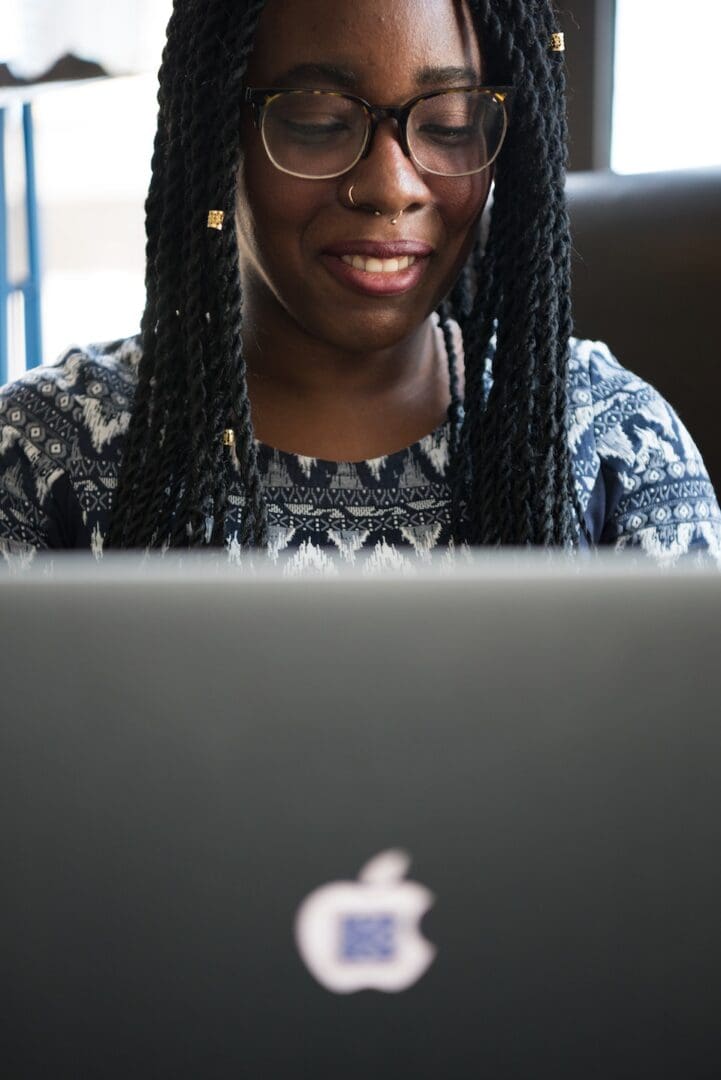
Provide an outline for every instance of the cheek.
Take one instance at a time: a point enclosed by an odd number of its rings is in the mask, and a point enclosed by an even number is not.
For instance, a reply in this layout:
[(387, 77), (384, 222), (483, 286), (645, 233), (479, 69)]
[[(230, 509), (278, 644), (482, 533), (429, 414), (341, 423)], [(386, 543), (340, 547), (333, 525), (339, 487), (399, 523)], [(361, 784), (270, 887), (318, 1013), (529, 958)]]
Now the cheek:
[(440, 178), (434, 183), (439, 207), (441, 207), (449, 241), (457, 241), (460, 235), (465, 235), (477, 221), (483, 210), (489, 194), (492, 176), (487, 173), (480, 173), (465, 177)]
[(478, 235), (478, 223), (488, 198), (492, 181), (492, 174), (481, 173), (465, 177), (440, 179), (436, 188), (437, 204), (443, 216), (447, 257), (444, 261), (443, 276), (443, 291), (449, 289), (460, 273), (469, 256)]
[(238, 176), (237, 214), (241, 254), (259, 264), (272, 263), (278, 255), (285, 262), (299, 258), (304, 236), (316, 218), (336, 197), (334, 188), (326, 182), (306, 181), (292, 177), (278, 170), (269, 160), (262, 146), (256, 147), (252, 142), (244, 156)]

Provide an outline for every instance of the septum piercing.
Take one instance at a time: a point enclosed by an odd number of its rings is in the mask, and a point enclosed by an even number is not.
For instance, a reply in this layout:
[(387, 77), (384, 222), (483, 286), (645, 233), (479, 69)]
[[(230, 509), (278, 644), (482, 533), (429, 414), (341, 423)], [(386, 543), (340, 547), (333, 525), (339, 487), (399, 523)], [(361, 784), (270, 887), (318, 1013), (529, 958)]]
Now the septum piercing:
[[(392, 216), (390, 224), (394, 225), (397, 224), (404, 211), (401, 209)], [(357, 205), (354, 201), (352, 194), (353, 188), (355, 187), (355, 183), (349, 188), (348, 197), (350, 203), (353, 208), (357, 208)], [(374, 212), (374, 216), (382, 216), (381, 212), (376, 209)]]

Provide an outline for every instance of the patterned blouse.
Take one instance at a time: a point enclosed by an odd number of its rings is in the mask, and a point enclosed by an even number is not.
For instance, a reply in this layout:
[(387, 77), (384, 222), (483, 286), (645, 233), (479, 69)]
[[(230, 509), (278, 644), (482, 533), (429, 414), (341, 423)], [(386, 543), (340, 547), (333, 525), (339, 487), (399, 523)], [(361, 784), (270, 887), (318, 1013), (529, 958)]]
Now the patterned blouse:
[[(27, 556), (44, 549), (88, 549), (101, 556), (137, 379), (141, 343), (134, 338), (67, 352), (56, 364), (34, 369), (0, 391), (0, 552)], [(692, 552), (721, 563), (721, 512), (699, 452), (677, 414), (651, 386), (621, 366), (603, 343), (573, 339), (568, 389), (571, 412), (569, 431), (578, 494), (594, 544), (637, 549), (666, 564)], [(268, 506), (271, 560), (283, 560), (289, 572), (322, 566), (329, 558), (354, 563), (360, 552), (371, 565), (399, 568), (434, 551), (451, 551), (449, 487), (446, 481), (450, 428), (448, 422), (411, 446), (361, 463), (333, 462), (280, 451), (258, 442), (259, 464)], [(244, 502), (240, 483), (232, 490), (225, 536), (229, 558), (238, 555), (237, 535)], [(486, 394), (491, 384), (491, 359), (487, 361)]]

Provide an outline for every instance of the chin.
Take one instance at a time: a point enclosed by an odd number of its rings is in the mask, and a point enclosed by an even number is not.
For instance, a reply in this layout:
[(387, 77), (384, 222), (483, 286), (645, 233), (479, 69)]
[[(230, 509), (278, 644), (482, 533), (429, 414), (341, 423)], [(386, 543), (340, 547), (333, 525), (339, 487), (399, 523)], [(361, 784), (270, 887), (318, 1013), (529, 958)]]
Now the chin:
[(314, 336), (327, 343), (348, 352), (366, 353), (394, 347), (418, 330), (429, 314), (424, 309), (413, 316), (396, 311), (380, 310), (369, 313), (367, 307), (362, 310), (353, 311), (350, 305), (344, 311), (342, 320), (321, 326), (306, 326), (307, 330)]
[(435, 308), (435, 296), (417, 296), (411, 305), (409, 297), (368, 299), (361, 297), (358, 302), (353, 296), (343, 299), (342, 303), (324, 307), (322, 318), (309, 320), (306, 313), (320, 311), (319, 306), (309, 301), (298, 305), (298, 321), (305, 331), (328, 344), (345, 351), (363, 353), (391, 348), (406, 340), (417, 332)]

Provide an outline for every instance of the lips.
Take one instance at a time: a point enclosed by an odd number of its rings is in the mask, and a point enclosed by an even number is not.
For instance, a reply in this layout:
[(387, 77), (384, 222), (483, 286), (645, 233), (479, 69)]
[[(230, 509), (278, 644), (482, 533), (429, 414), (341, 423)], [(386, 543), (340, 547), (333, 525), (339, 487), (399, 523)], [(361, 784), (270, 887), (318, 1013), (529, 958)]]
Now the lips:
[(408, 291), (417, 285), (425, 273), (433, 247), (423, 242), (410, 240), (376, 241), (359, 239), (341, 242), (327, 246), (321, 254), (322, 261), (334, 278), (357, 292), (378, 296), (399, 295)]
[(358, 239), (329, 245), (323, 249), (323, 253), (340, 257), (357, 254), (362, 256), (380, 259), (386, 259), (399, 258), (404, 256), (427, 257), (434, 251), (430, 244), (409, 240), (399, 240), (384, 242)]

